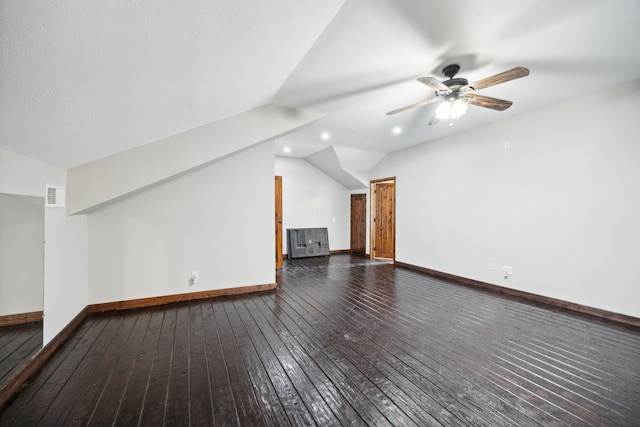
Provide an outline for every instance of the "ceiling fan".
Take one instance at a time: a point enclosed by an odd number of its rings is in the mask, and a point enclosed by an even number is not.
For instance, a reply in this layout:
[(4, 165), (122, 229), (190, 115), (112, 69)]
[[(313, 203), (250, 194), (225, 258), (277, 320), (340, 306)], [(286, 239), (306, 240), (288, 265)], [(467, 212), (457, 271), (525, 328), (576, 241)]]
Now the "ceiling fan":
[(507, 109), (512, 105), (512, 101), (504, 100), (476, 94), (475, 91), (529, 75), (529, 70), (521, 66), (480, 80), (471, 84), (464, 78), (454, 78), (460, 69), (459, 64), (451, 64), (443, 68), (443, 75), (449, 79), (442, 82), (434, 77), (419, 77), (417, 81), (435, 90), (436, 97), (391, 111), (387, 112), (386, 115), (392, 115), (412, 108), (437, 102), (445, 101), (438, 109), (434, 118), (429, 124), (431, 125), (437, 123), (439, 119), (449, 119), (451, 126), (453, 119), (458, 118), (466, 112), (468, 104), (475, 105), (500, 111)]

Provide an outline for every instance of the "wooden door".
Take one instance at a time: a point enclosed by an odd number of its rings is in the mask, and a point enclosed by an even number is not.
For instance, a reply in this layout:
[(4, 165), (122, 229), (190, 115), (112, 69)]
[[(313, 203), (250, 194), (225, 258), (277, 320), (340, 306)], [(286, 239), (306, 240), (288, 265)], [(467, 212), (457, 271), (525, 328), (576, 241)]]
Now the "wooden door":
[(283, 258), (283, 252), (282, 248), (283, 244), (282, 229), (282, 176), (275, 176), (275, 246), (275, 258), (276, 268), (282, 268)]
[(350, 241), (350, 252), (352, 253), (364, 255), (366, 254), (366, 194), (351, 194), (351, 200)]
[(395, 181), (379, 182), (373, 185), (375, 202), (373, 227), (374, 231), (374, 247), (372, 252), (374, 257), (395, 259)]

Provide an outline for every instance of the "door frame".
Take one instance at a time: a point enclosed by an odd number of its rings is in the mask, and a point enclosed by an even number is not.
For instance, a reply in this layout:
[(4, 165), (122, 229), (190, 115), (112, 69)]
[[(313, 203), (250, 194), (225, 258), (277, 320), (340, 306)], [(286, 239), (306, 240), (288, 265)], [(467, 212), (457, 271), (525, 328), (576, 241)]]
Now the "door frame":
[(370, 181), (370, 254), (370, 258), (376, 258), (375, 244), (376, 224), (375, 220), (376, 210), (376, 186), (379, 184), (393, 183), (393, 192), (392, 221), (392, 231), (393, 235), (392, 239), (393, 245), (393, 256), (392, 260), (395, 261), (396, 251), (396, 176), (383, 178)]
[(282, 176), (275, 176), (274, 185), (275, 183), (275, 265), (276, 269), (282, 268), (283, 262), (283, 226), (282, 211), (283, 207), (282, 196)]

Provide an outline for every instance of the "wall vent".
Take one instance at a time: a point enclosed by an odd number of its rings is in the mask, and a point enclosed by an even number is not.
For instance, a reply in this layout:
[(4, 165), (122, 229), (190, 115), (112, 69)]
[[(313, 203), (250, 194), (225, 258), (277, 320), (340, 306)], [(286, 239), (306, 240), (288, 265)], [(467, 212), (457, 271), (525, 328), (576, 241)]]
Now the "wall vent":
[(287, 246), (289, 259), (305, 257), (324, 256), (330, 256), (329, 249), (328, 232), (327, 228), (305, 228), (301, 229), (287, 229)]
[(65, 187), (50, 185), (46, 185), (46, 207), (65, 207)]

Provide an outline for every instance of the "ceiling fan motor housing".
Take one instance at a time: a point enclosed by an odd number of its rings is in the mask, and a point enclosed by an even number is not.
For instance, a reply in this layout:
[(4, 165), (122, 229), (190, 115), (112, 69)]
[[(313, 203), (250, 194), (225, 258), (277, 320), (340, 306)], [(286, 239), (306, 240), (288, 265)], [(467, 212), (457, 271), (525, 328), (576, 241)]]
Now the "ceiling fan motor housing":
[(468, 84), (468, 80), (463, 78), (454, 78), (441, 82), (448, 87), (453, 90), (457, 89), (463, 86), (467, 86)]
[(444, 76), (451, 79), (459, 72), (460, 68), (461, 67), (457, 64), (452, 64), (443, 68), (442, 72)]
[(441, 82), (453, 91), (457, 90), (464, 86), (468, 86), (468, 80), (463, 78), (454, 78), (459, 71), (461, 67), (457, 64), (452, 64), (443, 68), (442, 72), (444, 76), (450, 79), (443, 82)]

